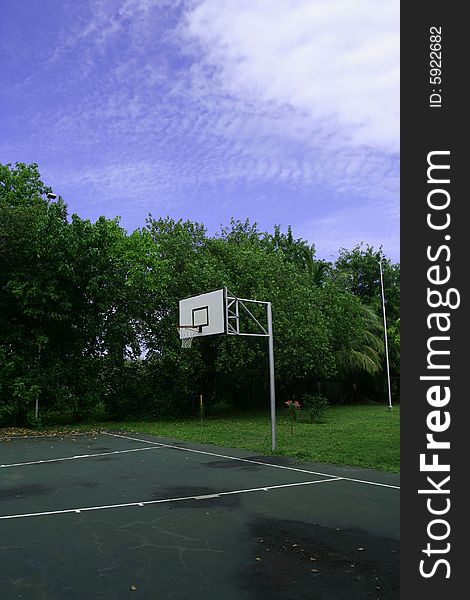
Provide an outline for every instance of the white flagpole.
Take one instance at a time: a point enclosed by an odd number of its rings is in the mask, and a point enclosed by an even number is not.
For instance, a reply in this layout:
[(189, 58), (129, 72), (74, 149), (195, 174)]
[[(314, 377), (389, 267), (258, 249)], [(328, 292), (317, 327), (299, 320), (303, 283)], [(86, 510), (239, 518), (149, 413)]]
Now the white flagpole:
[(386, 362), (387, 370), (388, 392), (389, 403), (388, 408), (392, 409), (391, 389), (389, 357), (388, 344), (387, 325), (386, 318), (385, 301), (383, 280), (382, 265), (382, 258), (380, 258), (379, 262), (381, 289), (382, 302), (383, 314), (384, 330), (385, 344)]

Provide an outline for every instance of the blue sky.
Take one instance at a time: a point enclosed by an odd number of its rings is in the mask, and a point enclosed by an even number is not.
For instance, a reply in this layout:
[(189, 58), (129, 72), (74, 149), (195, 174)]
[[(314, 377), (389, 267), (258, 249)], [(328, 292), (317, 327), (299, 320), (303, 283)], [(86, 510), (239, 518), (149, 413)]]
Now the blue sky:
[(37, 162), (44, 180), (63, 196), (71, 212), (95, 220), (98, 216), (121, 217), (121, 224), (130, 231), (145, 224), (146, 214), (196, 220), (205, 224), (212, 235), (232, 217), (257, 221), (261, 229), (272, 231), (274, 224), (291, 225), (295, 236), (315, 243), (318, 258), (333, 259), (341, 247), (351, 248), (362, 241), (380, 247), (395, 261), (399, 261), (399, 0), (153, 0), (5, 0), (1, 2), (0, 37), (1, 80), (0, 93), (0, 163)]

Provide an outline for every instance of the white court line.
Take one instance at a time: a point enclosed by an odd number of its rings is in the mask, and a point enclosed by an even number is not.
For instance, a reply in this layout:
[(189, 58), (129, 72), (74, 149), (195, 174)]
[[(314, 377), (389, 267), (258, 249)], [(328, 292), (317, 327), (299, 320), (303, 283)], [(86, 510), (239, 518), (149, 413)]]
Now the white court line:
[(66, 461), (87, 458), (91, 458), (99, 456), (113, 455), (118, 454), (143, 451), (150, 450), (155, 450), (160, 448), (154, 446), (148, 447), (116, 451), (79, 455), (68, 457), (61, 457), (52, 459), (48, 459), (33, 461), (19, 463), (1, 464), (0, 468), (5, 468), (22, 466), (33, 465), (56, 462)]
[(142, 507), (146, 505), (159, 504), (189, 500), (200, 500), (218, 498), (223, 496), (264, 491), (265, 492), (276, 489), (325, 483), (341, 480), (341, 477), (322, 480), (277, 485), (215, 493), (207, 495), (192, 496), (169, 498), (150, 501), (145, 501), (108, 505), (89, 507), (84, 507), (60, 510), (0, 516), (0, 520), (41, 516), (74, 513), (78, 513), (116, 508), (120, 508), (137, 506)]
[[(181, 447), (174, 445), (155, 442), (149, 440), (145, 440), (120, 434), (116, 434), (108, 432), (103, 432), (103, 434), (141, 442), (154, 444), (163, 447), (201, 454), (238, 461), (272, 467), (274, 468), (283, 469), (299, 472), (330, 477), (338, 478), (338, 476), (321, 472), (316, 472), (309, 470), (286, 466), (273, 464), (255, 460), (218, 454), (216, 453)], [(394, 489), (400, 489), (400, 486), (375, 482), (371, 481), (340, 476), (340, 479), (369, 485)]]

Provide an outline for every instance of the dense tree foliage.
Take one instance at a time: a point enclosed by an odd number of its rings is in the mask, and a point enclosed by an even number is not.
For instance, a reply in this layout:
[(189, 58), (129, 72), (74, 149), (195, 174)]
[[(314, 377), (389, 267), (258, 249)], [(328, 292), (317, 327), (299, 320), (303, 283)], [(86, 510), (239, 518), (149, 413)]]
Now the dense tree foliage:
[(177, 330), (178, 299), (224, 287), (243, 297), (273, 301), (277, 390), (279, 402), (311, 391), (327, 393), (331, 401), (348, 400), (365, 395), (383, 401), (384, 354), (378, 261), (382, 259), (395, 376), (398, 372), (399, 344), (399, 266), (391, 263), (380, 250), (359, 246), (350, 251), (342, 250), (335, 265), (315, 260), (315, 248), (276, 227), (273, 234), (262, 232), (252, 223), (233, 221), (216, 236), (210, 237), (202, 224), (149, 217), (144, 227), (128, 235), (116, 219), (99, 218), (95, 223), (67, 213), (66, 205), (41, 181), (37, 165), (0, 165), (0, 423), (23, 424), (34, 421), (35, 405), (43, 416), (55, 412), (74, 413), (77, 418), (85, 417), (101, 403), (112, 417), (193, 413), (199, 393), (203, 393), (208, 406), (222, 400), (237, 406), (263, 406), (268, 398), (267, 340), (217, 335), (196, 340), (191, 351), (181, 350)]
[[(391, 363), (392, 376), (398, 379), (400, 368), (400, 265), (391, 263), (384, 255), (381, 249), (377, 251), (369, 245), (359, 245), (350, 251), (342, 249), (335, 265), (335, 278), (337, 285), (350, 291), (359, 298), (363, 304), (368, 307), (382, 319), (382, 306), (380, 272), (380, 263), (382, 266), (387, 330)], [(375, 333), (383, 335), (383, 330), (375, 328)]]

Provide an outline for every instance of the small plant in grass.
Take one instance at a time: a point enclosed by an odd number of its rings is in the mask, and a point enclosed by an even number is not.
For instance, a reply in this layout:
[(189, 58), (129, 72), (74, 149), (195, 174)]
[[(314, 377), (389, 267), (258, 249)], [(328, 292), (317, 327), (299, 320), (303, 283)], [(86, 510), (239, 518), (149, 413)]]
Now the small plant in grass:
[(302, 399), (303, 405), (310, 422), (314, 423), (318, 423), (322, 421), (323, 416), (329, 406), (328, 400), (324, 396), (320, 394), (311, 395), (309, 394), (303, 394)]
[(289, 400), (285, 402), (290, 417), (291, 429), (291, 434), (294, 435), (295, 429), (295, 424), (297, 420), (300, 409), (301, 408), (299, 403), (297, 400), (293, 401)]

